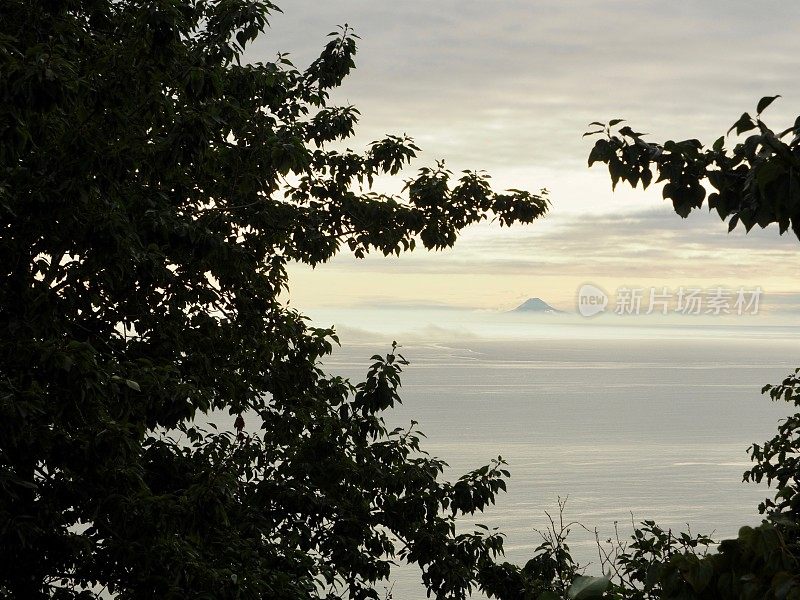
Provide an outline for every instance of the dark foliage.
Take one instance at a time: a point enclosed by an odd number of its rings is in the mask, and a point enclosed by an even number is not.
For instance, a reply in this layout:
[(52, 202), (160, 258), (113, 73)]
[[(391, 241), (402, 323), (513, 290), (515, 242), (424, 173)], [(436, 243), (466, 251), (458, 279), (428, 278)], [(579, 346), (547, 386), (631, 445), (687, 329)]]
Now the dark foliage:
[[(492, 216), (505, 225), (530, 222), (547, 211), (546, 197), (519, 191), (495, 194), (480, 173), (464, 172), (456, 182), (444, 168), (424, 169), (407, 184), (407, 198), (381, 196), (368, 191), (374, 176), (398, 173), (417, 151), (411, 139), (389, 136), (360, 153), (330, 149), (353, 133), (358, 110), (328, 105), (329, 92), (352, 70), (357, 38), (347, 26), (332, 34), (320, 57), (302, 71), (281, 55), (272, 63), (240, 64), (243, 48), (265, 30), (273, 5), (263, 0), (7, 0), (0, 5), (0, 594), (14, 598), (89, 598), (102, 588), (119, 598), (376, 598), (375, 583), (388, 576), (393, 559), (418, 563), (432, 595), (461, 598), (475, 581), (479, 566), (502, 548), (502, 538), (494, 532), (455, 534), (454, 516), (483, 510), (505, 486), (502, 461), (475, 471), (450, 484), (439, 479), (444, 464), (420, 451), (417, 431), (387, 431), (380, 414), (397, 403), (401, 355), (377, 356), (364, 384), (325, 375), (317, 364), (337, 340), (331, 330), (318, 329), (280, 303), (288, 261), (320, 264), (343, 248), (360, 257), (371, 251), (397, 255), (421, 242), (427, 250), (449, 247), (463, 227)], [(199, 426), (217, 413), (235, 416), (235, 433)]]
[[(759, 527), (741, 527), (737, 538), (721, 541), (716, 552), (706, 552), (712, 543), (706, 536), (674, 535), (648, 520), (635, 529), (631, 543), (617, 542), (614, 552), (604, 554), (605, 576), (585, 579), (576, 567), (572, 575), (583, 585), (569, 588), (565, 593), (568, 598), (663, 599), (800, 599), (800, 412), (780, 422), (777, 435), (763, 444), (753, 444), (749, 450), (755, 465), (744, 474), (745, 481), (768, 482), (776, 488), (775, 496), (758, 506), (765, 519)], [(652, 181), (665, 182), (663, 194), (682, 218), (705, 203), (707, 184), (715, 190), (708, 197), (708, 206), (734, 229), (741, 222), (748, 232), (756, 223), (763, 228), (777, 222), (781, 234), (790, 228), (800, 237), (800, 116), (790, 128), (776, 134), (763, 123), (760, 115), (778, 96), (761, 98), (754, 118), (745, 112), (727, 133), (755, 132), (728, 151), (722, 136), (708, 149), (696, 139), (653, 145), (619, 119), (591, 125), (601, 127), (585, 135), (605, 134), (596, 142), (589, 156), (589, 166), (598, 161), (607, 164), (614, 188), (620, 180), (646, 189)], [(800, 380), (797, 371), (777, 386), (766, 386), (763, 391), (773, 398), (800, 406)], [(556, 592), (562, 587), (560, 578), (553, 580), (550, 589)]]
[(646, 189), (652, 181), (664, 182), (663, 197), (672, 201), (675, 212), (686, 218), (693, 209), (701, 208), (706, 198), (706, 184), (715, 190), (707, 198), (709, 209), (716, 210), (722, 220), (728, 219), (729, 231), (741, 223), (749, 232), (756, 224), (763, 228), (775, 222), (782, 234), (790, 228), (800, 239), (800, 116), (793, 125), (778, 133), (770, 129), (761, 119), (761, 114), (778, 96), (761, 98), (754, 117), (745, 112), (730, 129), (727, 134), (753, 132), (729, 150), (725, 148), (725, 136), (719, 138), (708, 148), (698, 140), (668, 141), (662, 144), (646, 142), (643, 135), (626, 126), (618, 127), (623, 121), (615, 118), (606, 125), (598, 122), (591, 124), (601, 128), (585, 135), (606, 134), (596, 141), (589, 157), (589, 165), (599, 162), (607, 163), (613, 186), (622, 181), (636, 187), (639, 183)]

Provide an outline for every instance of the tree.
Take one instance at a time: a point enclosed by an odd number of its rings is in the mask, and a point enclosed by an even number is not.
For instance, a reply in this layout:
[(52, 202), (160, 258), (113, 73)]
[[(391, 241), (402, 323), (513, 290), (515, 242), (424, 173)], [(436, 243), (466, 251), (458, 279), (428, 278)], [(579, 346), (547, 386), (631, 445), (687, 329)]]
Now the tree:
[[(330, 149), (352, 135), (359, 113), (353, 106), (331, 107), (328, 95), (352, 69), (357, 38), (347, 26), (333, 34), (318, 59), (301, 71), (282, 54), (273, 63), (241, 64), (243, 49), (267, 28), (273, 4), (262, 0), (7, 0), (0, 8), (0, 502), (0, 593), (11, 598), (89, 598), (102, 588), (119, 598), (376, 598), (375, 583), (388, 575), (395, 558), (420, 565), (428, 590), (438, 597), (465, 597), (481, 567), (503, 548), (496, 532), (454, 533), (454, 516), (483, 510), (505, 486), (501, 459), (449, 483), (439, 479), (444, 463), (421, 452), (416, 429), (387, 431), (381, 414), (398, 402), (399, 375), (405, 362), (394, 346), (386, 356), (376, 356), (363, 384), (325, 375), (317, 363), (338, 342), (332, 330), (315, 328), (279, 301), (290, 260), (316, 265), (345, 248), (360, 258), (372, 250), (395, 255), (420, 243), (428, 250), (450, 247), (462, 228), (492, 216), (505, 225), (530, 222), (547, 212), (547, 196), (516, 190), (495, 194), (482, 173), (464, 171), (456, 181), (443, 166), (422, 169), (406, 185), (407, 198), (387, 197), (369, 191), (375, 175), (397, 175), (418, 149), (409, 138), (389, 136), (360, 153)], [(200, 427), (204, 419), (224, 411), (236, 417), (235, 432)]]
[[(658, 599), (800, 599), (800, 412), (780, 422), (777, 435), (763, 444), (753, 444), (749, 450), (754, 466), (744, 474), (744, 480), (775, 484), (775, 497), (762, 502), (758, 508), (765, 518), (759, 527), (741, 527), (737, 538), (721, 541), (718, 553), (697, 553), (712, 544), (706, 536), (672, 535), (648, 520), (635, 530), (631, 543), (606, 556), (605, 566), (612, 577), (576, 578), (579, 572), (567, 553), (559, 555), (546, 547), (537, 564), (558, 560), (575, 581), (565, 593), (570, 598)], [(755, 118), (744, 112), (727, 133), (757, 131), (727, 151), (723, 135), (709, 149), (696, 139), (650, 143), (620, 119), (591, 123), (599, 128), (584, 135), (601, 135), (589, 154), (589, 167), (598, 161), (607, 164), (613, 188), (621, 181), (647, 188), (657, 173), (656, 182), (664, 182), (663, 197), (671, 199), (675, 211), (683, 218), (702, 206), (706, 198), (706, 184), (715, 190), (708, 196), (708, 204), (732, 230), (741, 222), (748, 232), (757, 224), (763, 228), (777, 222), (781, 235), (791, 228), (800, 239), (800, 115), (794, 125), (777, 134), (761, 120), (761, 114), (778, 96), (766, 96), (758, 102)], [(783, 400), (800, 407), (800, 368), (777, 386), (766, 385), (763, 390), (773, 401)], [(532, 590), (531, 571), (506, 565), (504, 590)], [(562, 597), (564, 576), (555, 578), (539, 570), (535, 582), (541, 590), (543, 578), (552, 597)], [(518, 592), (504, 597), (525, 597)]]
[[(558, 525), (551, 519), (551, 530), (543, 534), (543, 541), (536, 553), (523, 567), (507, 563), (487, 562), (481, 572), (481, 583), (490, 596), (506, 600), (678, 600), (797, 600), (800, 595), (800, 412), (780, 422), (777, 435), (763, 444), (753, 444), (749, 450), (754, 466), (744, 474), (745, 481), (766, 481), (775, 487), (775, 496), (759, 504), (759, 511), (765, 518), (758, 527), (743, 526), (736, 538), (720, 541), (716, 553), (708, 550), (716, 545), (708, 536), (667, 530), (648, 520), (635, 527), (630, 540), (622, 541), (618, 534), (604, 544), (597, 540), (601, 575), (591, 576), (572, 559), (568, 544), (570, 529), (581, 524), (563, 522), (564, 504), (558, 503), (562, 519)], [(773, 401), (783, 400), (800, 408), (800, 368), (777, 385), (762, 388)]]
[[(776, 493), (757, 507), (764, 518), (760, 527), (742, 527), (736, 538), (721, 541), (716, 552), (708, 552), (713, 543), (709, 537), (665, 530), (652, 521), (644, 521), (635, 529), (629, 542), (617, 538), (604, 547), (598, 540), (601, 576), (587, 576), (571, 556), (567, 539), (573, 523), (553, 525), (532, 559), (524, 565), (486, 563), (480, 576), (484, 588), (491, 596), (507, 600), (588, 600), (597, 599), (620, 600), (800, 600), (800, 411), (780, 422), (776, 436), (762, 444), (754, 444), (748, 449), (755, 466), (744, 473), (744, 481), (768, 482)], [(745, 112), (727, 133), (759, 130), (727, 152), (723, 135), (708, 149), (695, 139), (660, 144), (648, 142), (621, 119), (591, 123), (599, 128), (584, 135), (600, 135), (589, 155), (589, 166), (597, 162), (607, 163), (613, 188), (621, 181), (647, 188), (657, 173), (656, 182), (665, 182), (663, 196), (672, 200), (675, 211), (684, 218), (706, 201), (706, 184), (714, 188), (707, 203), (724, 220), (729, 218), (729, 232), (742, 222), (748, 232), (756, 223), (763, 228), (776, 222), (782, 235), (790, 227), (800, 239), (800, 116), (791, 127), (776, 135), (759, 117), (778, 96), (761, 98), (754, 118)], [(800, 408), (800, 368), (776, 386), (768, 385), (762, 389), (774, 401), (784, 400)]]
[(729, 232), (741, 223), (748, 232), (757, 224), (763, 228), (777, 222), (781, 235), (791, 227), (796, 236), (800, 239), (800, 116), (795, 120), (794, 125), (777, 134), (761, 120), (761, 114), (780, 96), (767, 96), (758, 101), (755, 118), (745, 112), (728, 131), (738, 134), (755, 131), (728, 151), (725, 146), (725, 136), (720, 137), (707, 149), (699, 140), (669, 141), (662, 144), (644, 141), (644, 134), (636, 132), (627, 125), (618, 127), (624, 120), (615, 119), (606, 124), (595, 122), (590, 125), (601, 127), (584, 135), (606, 134), (597, 140), (589, 156), (590, 168), (596, 161), (607, 164), (614, 188), (620, 180), (635, 187), (640, 183), (646, 190), (657, 173), (656, 183), (664, 181), (663, 197), (672, 201), (675, 212), (685, 219), (692, 210), (701, 208), (706, 197), (706, 183), (715, 190), (708, 196), (708, 208), (716, 211), (722, 220), (728, 219)]

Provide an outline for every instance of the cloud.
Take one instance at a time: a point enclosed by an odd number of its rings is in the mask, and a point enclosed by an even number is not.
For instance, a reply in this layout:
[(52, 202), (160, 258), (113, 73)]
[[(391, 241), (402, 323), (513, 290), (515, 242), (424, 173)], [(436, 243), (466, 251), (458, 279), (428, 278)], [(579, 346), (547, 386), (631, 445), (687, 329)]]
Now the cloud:
[[(357, 136), (347, 144), (356, 149), (387, 133), (409, 133), (424, 149), (417, 166), (445, 157), (451, 169), (480, 168), (489, 170), (497, 188), (552, 189), (553, 214), (529, 227), (508, 230), (485, 224), (465, 231), (455, 249), (434, 253), (418, 252), (398, 258), (370, 257), (360, 262), (344, 254), (293, 284), (293, 291), (310, 303), (334, 300), (344, 303), (402, 294), (403, 302), (438, 302), (484, 306), (504, 304), (561, 277), (564, 298), (577, 281), (636, 278), (770, 281), (785, 291), (797, 280), (797, 239), (777, 236), (777, 230), (726, 233), (726, 227), (713, 215), (698, 211), (683, 221), (660, 201), (658, 189), (610, 192), (609, 178), (602, 168), (586, 169), (591, 139), (580, 138), (590, 121), (622, 117), (655, 140), (696, 138), (711, 143), (762, 96), (779, 93), (785, 96), (768, 109), (767, 121), (777, 128), (794, 121), (800, 96), (800, 79), (796, 77), (796, 27), (800, 19), (800, 3), (788, 2), (626, 0), (456, 0), (385, 2), (370, 0), (294, 0), (281, 6), (286, 13), (272, 17), (273, 29), (249, 51), (251, 60), (269, 60), (277, 50), (290, 51), (298, 67), (312, 62), (337, 24), (349, 22), (361, 36), (356, 71), (334, 95), (335, 102), (356, 105), (362, 113)], [(398, 184), (381, 180), (382, 189), (399, 192)], [(325, 298), (320, 299), (320, 281), (331, 282)]]
[(362, 37), (356, 71), (334, 98), (358, 105), (363, 114), (359, 142), (366, 142), (388, 132), (406, 132), (420, 139), (428, 157), (446, 157), (459, 167), (492, 167), (514, 164), (584, 164), (588, 144), (579, 138), (589, 121), (622, 116), (657, 136), (698, 137), (712, 141), (763, 95), (781, 93), (787, 98), (769, 110), (779, 125), (793, 117), (793, 104), (800, 100), (800, 82), (795, 75), (796, 30), (786, 24), (800, 22), (800, 4), (774, 1), (763, 3), (723, 0), (692, 2), (581, 0), (499, 0), (489, 3), (472, 0), (409, 1), (396, 3), (361, 0), (295, 0), (282, 7), (286, 13), (273, 19), (274, 28), (251, 52), (252, 58), (267, 59), (278, 49), (292, 51), (299, 66), (310, 62), (324, 45), (325, 35), (337, 24), (350, 22)]
[(584, 277), (640, 277), (644, 276), (724, 278), (773, 274), (796, 276), (798, 242), (791, 233), (779, 236), (776, 228), (754, 229), (747, 235), (741, 228), (729, 234), (726, 225), (715, 215), (704, 210), (693, 212), (688, 219), (682, 219), (665, 207), (616, 216), (601, 213), (553, 218), (549, 227), (532, 227), (523, 234), (512, 234), (507, 230), (500, 234), (493, 227), (485, 227), (482, 235), (458, 242), (454, 249), (434, 254), (417, 253), (393, 258), (371, 256), (361, 262), (346, 256), (335, 259), (331, 267), (346, 270), (354, 269), (392, 273), (449, 274), (467, 273), (482, 274), (551, 275)]

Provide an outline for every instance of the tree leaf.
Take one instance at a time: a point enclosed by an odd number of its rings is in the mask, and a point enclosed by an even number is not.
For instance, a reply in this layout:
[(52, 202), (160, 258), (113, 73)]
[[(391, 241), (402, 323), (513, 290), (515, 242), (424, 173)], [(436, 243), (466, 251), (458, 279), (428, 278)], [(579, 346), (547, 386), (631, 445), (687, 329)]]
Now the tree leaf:
[(741, 116), (730, 128), (727, 133), (730, 134), (730, 132), (736, 130), (737, 135), (749, 130), (756, 128), (756, 124), (748, 113), (744, 112)]
[(778, 98), (782, 96), (777, 95), (773, 96), (766, 96), (760, 99), (757, 105), (757, 114), (761, 115), (760, 114), (768, 107)]

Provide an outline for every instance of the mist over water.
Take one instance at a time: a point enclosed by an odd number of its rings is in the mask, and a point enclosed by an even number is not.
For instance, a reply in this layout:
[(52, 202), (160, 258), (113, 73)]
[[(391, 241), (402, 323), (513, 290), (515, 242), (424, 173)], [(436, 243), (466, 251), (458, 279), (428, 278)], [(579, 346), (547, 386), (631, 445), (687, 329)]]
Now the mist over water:
[[(403, 371), (402, 405), (386, 414), (388, 425), (406, 427), (413, 418), (427, 437), (422, 447), (451, 465), (445, 476), (454, 478), (501, 455), (510, 465), (509, 489), (488, 512), (461, 520), (465, 529), (477, 522), (500, 528), (506, 535), (506, 559), (525, 564), (541, 540), (534, 529), (547, 527), (546, 511), (556, 514), (558, 497), (568, 497), (566, 517), (598, 530), (602, 540), (613, 535), (615, 521), (626, 536), (632, 520), (652, 519), (664, 527), (710, 534), (716, 539), (733, 536), (741, 525), (759, 523), (757, 504), (771, 492), (764, 486), (742, 483), (742, 473), (749, 467), (748, 446), (772, 437), (779, 419), (789, 414), (789, 405), (774, 404), (760, 394), (764, 384), (778, 382), (800, 363), (798, 327), (782, 321), (700, 321), (587, 321), (568, 315), (532, 317), (462, 311), (395, 309), (389, 311), (345, 311), (314, 315), (317, 325), (338, 323), (343, 345), (325, 362), (326, 371), (361, 381), (374, 353), (386, 353), (393, 338), (403, 345), (400, 351), (412, 363)], [(394, 598), (425, 598), (416, 568), (395, 569)], [(598, 562), (594, 536), (575, 526), (571, 539), (573, 554), (583, 563)]]

